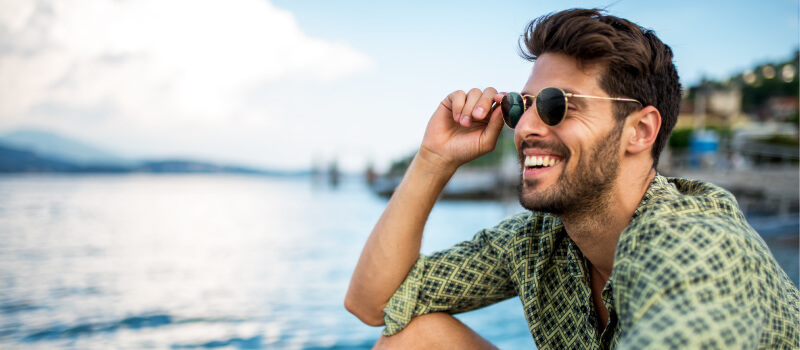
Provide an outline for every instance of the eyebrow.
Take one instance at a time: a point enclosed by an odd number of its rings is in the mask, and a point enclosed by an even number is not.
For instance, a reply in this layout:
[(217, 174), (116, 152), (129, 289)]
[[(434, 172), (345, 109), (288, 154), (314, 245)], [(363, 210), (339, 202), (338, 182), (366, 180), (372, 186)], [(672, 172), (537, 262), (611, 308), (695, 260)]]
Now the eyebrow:
[[(560, 88), (566, 93), (568, 93), (576, 95), (581, 95), (581, 93), (575, 90), (568, 88)], [(537, 96), (535, 95), (539, 93), (538, 92), (535, 94), (528, 91), (523, 90), (519, 93), (522, 95), (524, 95)]]

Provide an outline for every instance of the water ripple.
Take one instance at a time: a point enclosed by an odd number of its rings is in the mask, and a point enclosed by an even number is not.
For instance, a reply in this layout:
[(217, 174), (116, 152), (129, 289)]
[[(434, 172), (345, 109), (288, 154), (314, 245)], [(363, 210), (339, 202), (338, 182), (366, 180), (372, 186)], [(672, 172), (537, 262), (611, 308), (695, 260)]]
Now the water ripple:
[(71, 327), (67, 326), (57, 326), (37, 331), (24, 337), (22, 341), (33, 342), (44, 340), (52, 340), (62, 338), (71, 338), (81, 336), (88, 336), (96, 333), (105, 332), (113, 332), (121, 328), (134, 329), (140, 329), (148, 327), (157, 327), (170, 324), (172, 323), (172, 317), (168, 315), (153, 315), (149, 316), (135, 316), (122, 319), (118, 321), (98, 323), (89, 323), (79, 324)]

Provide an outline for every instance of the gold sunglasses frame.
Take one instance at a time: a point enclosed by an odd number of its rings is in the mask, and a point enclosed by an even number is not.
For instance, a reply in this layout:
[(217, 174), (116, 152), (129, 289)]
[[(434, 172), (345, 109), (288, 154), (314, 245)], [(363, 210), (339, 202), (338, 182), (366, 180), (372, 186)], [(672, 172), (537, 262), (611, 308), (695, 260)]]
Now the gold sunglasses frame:
[[(537, 97), (543, 90), (550, 89), (556, 89), (560, 91), (564, 97), (565, 103), (565, 107), (564, 112), (559, 121), (559, 122), (553, 125), (546, 124), (550, 126), (555, 126), (561, 123), (565, 118), (567, 113), (568, 107), (566, 107), (569, 102), (569, 98), (573, 97), (584, 98), (590, 98), (606, 100), (623, 101), (630, 102), (634, 102), (638, 103), (642, 107), (644, 107), (640, 101), (633, 99), (628, 98), (606, 97), (586, 95), (575, 94), (566, 92), (562, 89), (557, 87), (547, 87), (542, 89), (535, 95), (519, 94), (523, 99), (523, 114), (528, 110), (527, 101), (528, 96), (533, 99), (531, 106), (533, 106)], [(537, 114), (539, 113), (537, 109)]]

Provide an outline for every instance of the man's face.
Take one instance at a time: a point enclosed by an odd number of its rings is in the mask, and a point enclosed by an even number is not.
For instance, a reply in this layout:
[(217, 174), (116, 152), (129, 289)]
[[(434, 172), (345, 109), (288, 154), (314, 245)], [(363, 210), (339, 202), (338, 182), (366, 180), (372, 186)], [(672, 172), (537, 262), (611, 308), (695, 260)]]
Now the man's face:
[[(529, 210), (549, 212), (557, 215), (567, 213), (575, 214), (590, 213), (606, 204), (610, 199), (617, 175), (621, 155), (620, 140), (622, 126), (614, 119), (612, 101), (574, 97), (569, 99), (567, 116), (557, 126), (548, 126), (540, 120), (535, 107), (529, 108), (525, 113), (515, 129), (515, 139), (522, 167), (522, 177), (519, 196), (521, 205)], [(561, 54), (544, 54), (538, 58), (522, 93), (532, 95), (547, 87), (558, 87), (569, 93), (597, 96), (609, 96), (599, 87), (597, 79), (600, 69), (596, 66), (578, 66), (577, 60)], [(542, 164), (533, 166), (529, 163)]]

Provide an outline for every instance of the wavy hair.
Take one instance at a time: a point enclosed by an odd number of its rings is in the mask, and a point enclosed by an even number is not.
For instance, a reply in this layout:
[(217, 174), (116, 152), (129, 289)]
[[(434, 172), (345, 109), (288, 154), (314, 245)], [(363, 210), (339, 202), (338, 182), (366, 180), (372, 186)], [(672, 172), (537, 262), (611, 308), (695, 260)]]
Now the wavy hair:
[[(576, 58), (580, 65), (600, 64), (601, 68), (598, 80), (600, 87), (612, 97), (623, 97), (636, 99), (645, 106), (652, 105), (660, 112), (662, 119), (660, 129), (652, 149), (653, 169), (657, 166), (660, 154), (664, 148), (676, 122), (681, 104), (681, 88), (671, 48), (660, 40), (655, 33), (623, 18), (607, 15), (600, 9), (571, 9), (542, 16), (530, 22), (520, 40), (520, 56), (533, 62), (544, 53), (560, 53)], [(620, 123), (640, 106), (630, 103), (615, 103), (614, 114)]]

